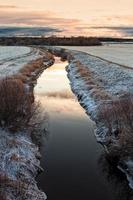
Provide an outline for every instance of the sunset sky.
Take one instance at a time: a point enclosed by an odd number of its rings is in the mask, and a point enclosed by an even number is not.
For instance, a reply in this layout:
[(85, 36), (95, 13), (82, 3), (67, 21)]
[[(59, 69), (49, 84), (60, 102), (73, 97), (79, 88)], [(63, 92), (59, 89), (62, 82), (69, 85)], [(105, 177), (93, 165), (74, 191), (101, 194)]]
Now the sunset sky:
[(76, 35), (99, 36), (117, 36), (128, 37), (133, 36), (133, 0), (65, 0), (67, 1), (59, 0), (21, 0), (23, 1), (17, 0), (0, 0), (0, 26), (34, 26), (54, 28), (58, 30), (56, 34), (67, 35)]

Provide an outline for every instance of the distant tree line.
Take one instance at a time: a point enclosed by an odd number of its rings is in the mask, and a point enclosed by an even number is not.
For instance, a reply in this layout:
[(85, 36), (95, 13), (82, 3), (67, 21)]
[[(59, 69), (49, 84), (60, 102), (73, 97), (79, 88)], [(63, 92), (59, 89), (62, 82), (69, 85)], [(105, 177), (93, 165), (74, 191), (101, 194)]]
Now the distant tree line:
[(23, 46), (28, 45), (43, 45), (60, 46), (97, 46), (102, 45), (102, 42), (133, 42), (133, 39), (114, 38), (102, 37), (85, 37), (81, 36), (77, 37), (58, 37), (52, 36), (50, 37), (0, 37), (0, 45), (4, 45), (15, 46), (19, 45)]
[(0, 37), (0, 45), (14, 45), (12, 46), (19, 45), (45, 45), (62, 46), (93, 46), (102, 45), (101, 41), (97, 38), (93, 37)]
[(128, 43), (133, 42), (133, 39), (131, 38), (118, 38), (104, 37), (98, 37), (97, 39), (102, 42), (121, 42), (119, 43), (124, 42), (130, 42)]

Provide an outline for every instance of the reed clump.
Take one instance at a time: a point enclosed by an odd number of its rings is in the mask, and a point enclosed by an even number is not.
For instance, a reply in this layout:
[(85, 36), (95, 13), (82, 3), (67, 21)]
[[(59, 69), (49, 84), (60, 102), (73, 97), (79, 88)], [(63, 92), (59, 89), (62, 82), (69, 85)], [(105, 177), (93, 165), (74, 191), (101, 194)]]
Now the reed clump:
[(12, 131), (16, 131), (15, 132), (22, 129), (27, 126), (29, 122), (35, 111), (34, 105), (31, 99), (31, 97), (29, 93), (26, 90), (22, 81), (18, 79), (8, 78), (7, 78), (3, 80), (0, 80), (0, 126), (4, 128), (4, 127), (7, 128)]
[(88, 89), (88, 92), (89, 90), (91, 96), (96, 100), (107, 100), (111, 99), (111, 95), (109, 95), (105, 90), (104, 91), (100, 85), (100, 83), (98, 83), (98, 79), (94, 78), (92, 72), (90, 72), (89, 68), (83, 65), (78, 61), (76, 64), (77, 68), (77, 72), (78, 72), (85, 82), (85, 84)]
[(109, 103), (101, 107), (99, 116), (102, 121), (104, 121), (105, 127), (107, 128), (108, 132), (107, 134), (112, 138), (114, 138), (110, 140), (109, 150), (113, 152), (115, 151), (115, 154), (119, 154), (118, 153), (125, 156), (126, 154), (129, 155), (129, 154), (132, 155), (133, 153), (133, 108), (133, 94), (126, 94), (121, 96), (115, 100), (113, 100)]

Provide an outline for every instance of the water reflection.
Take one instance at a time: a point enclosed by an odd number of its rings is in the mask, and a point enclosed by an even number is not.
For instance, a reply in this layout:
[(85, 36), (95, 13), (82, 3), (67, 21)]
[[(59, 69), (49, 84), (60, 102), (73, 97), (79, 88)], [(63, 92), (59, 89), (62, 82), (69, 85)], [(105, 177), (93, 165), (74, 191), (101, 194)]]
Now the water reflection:
[(44, 73), (39, 77), (37, 86), (35, 88), (35, 92), (36, 100), (41, 102), (42, 106), (49, 114), (52, 118), (54, 117), (61, 118), (66, 116), (69, 117), (69, 116), (74, 118), (75, 116), (80, 118), (84, 117), (84, 112), (80, 106), (76, 103), (76, 99), (69, 86), (69, 81), (67, 77), (67, 72), (66, 74), (65, 68), (68, 63), (66, 62), (61, 62), (58, 57), (55, 57), (55, 64), (51, 67), (44, 71)]
[(36, 99), (41, 102), (42, 110), (45, 110), (49, 116), (49, 133), (44, 145), (41, 148), (42, 159), (41, 164), (45, 171), (38, 178), (40, 188), (45, 191), (48, 197), (48, 200), (58, 199), (59, 200), (80, 200), (84, 199), (87, 200), (91, 199), (98, 200), (130, 200), (129, 196), (131, 196), (127, 184), (120, 179), (117, 172), (115, 173), (111, 170), (109, 165), (103, 157), (101, 157), (102, 149), (100, 145), (96, 141), (94, 134), (94, 124), (85, 113), (83, 109), (82, 109), (72, 93), (69, 86), (69, 82), (67, 78), (65, 70), (66, 63), (61, 63), (56, 57), (56, 64), (44, 72), (39, 79), (35, 91)]
[(39, 94), (40, 96), (52, 98), (65, 99), (75, 99), (75, 97), (71, 92), (67, 90), (62, 90), (64, 91), (58, 91), (42, 93)]
[(71, 93), (70, 87), (67, 86), (69, 86), (69, 82), (67, 77), (66, 75), (66, 71), (64, 70), (65, 66), (69, 63), (65, 62), (60, 62), (59, 58), (56, 57), (55, 60), (56, 60), (54, 65), (46, 70), (45, 70), (43, 74), (39, 77), (37, 86), (35, 87), (35, 91), (36, 95), (39, 95), (45, 92), (45, 93), (54, 92), (59, 92), (66, 91)]

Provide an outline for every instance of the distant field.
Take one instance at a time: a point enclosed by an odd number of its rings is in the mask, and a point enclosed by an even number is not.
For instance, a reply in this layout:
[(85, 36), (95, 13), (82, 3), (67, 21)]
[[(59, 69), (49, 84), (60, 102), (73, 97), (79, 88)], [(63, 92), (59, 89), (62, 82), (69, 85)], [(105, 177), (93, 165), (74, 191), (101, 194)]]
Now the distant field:
[(131, 67), (133, 67), (133, 44), (105, 44), (104, 46), (86, 47), (63, 47), (65, 48), (73, 50), (76, 50), (88, 53), (108, 60), (119, 64)]
[(31, 49), (27, 47), (18, 47), (14, 46), (16, 47), (1, 46), (0, 47), (0, 61), (4, 60), (4, 59), (8, 60), (6, 59), (14, 59), (14, 58), (22, 56), (26, 54), (30, 53)]
[(39, 54), (39, 50), (28, 47), (10, 46), (0, 46), (0, 78), (8, 76), (10, 76), (17, 73), (24, 65), (32, 61), (37, 59), (40, 55)]

